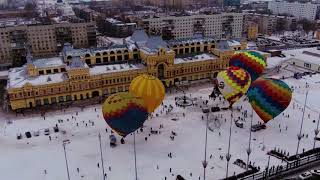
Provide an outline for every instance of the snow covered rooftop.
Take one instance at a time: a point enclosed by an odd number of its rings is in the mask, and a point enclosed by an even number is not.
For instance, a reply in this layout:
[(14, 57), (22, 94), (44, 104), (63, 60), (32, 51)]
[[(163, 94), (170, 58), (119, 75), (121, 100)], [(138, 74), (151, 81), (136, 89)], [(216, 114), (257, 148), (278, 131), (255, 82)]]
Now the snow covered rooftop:
[(202, 54), (191, 57), (179, 58), (175, 58), (174, 61), (175, 64), (185, 63), (189, 63), (193, 62), (202, 61), (213, 60), (220, 59), (216, 56), (211, 54), (205, 54), (207, 53), (203, 54)]
[(238, 41), (234, 40), (228, 40), (227, 42), (229, 46), (238, 46), (242, 44)]
[(36, 60), (32, 62), (36, 68), (45, 68), (54, 67), (63, 66), (65, 65), (63, 61), (62, 57), (50, 57), (52, 58), (48, 58), (36, 59)]
[(28, 83), (32, 85), (40, 85), (57, 83), (62, 82), (66, 79), (65, 73), (59, 73), (47, 75), (42, 75), (35, 77), (30, 77), (28, 76), (26, 66), (22, 66), (24, 67), (14, 68), (10, 69), (9, 72), (9, 76), (7, 86), (8, 89), (13, 88), (20, 88), (24, 86), (24, 85)]
[(91, 68), (90, 69), (90, 75), (98, 75), (102, 74), (113, 73), (123, 71), (128, 71), (142, 69), (146, 68), (147, 67), (142, 64), (116, 64), (112, 65), (103, 65), (95, 66)]

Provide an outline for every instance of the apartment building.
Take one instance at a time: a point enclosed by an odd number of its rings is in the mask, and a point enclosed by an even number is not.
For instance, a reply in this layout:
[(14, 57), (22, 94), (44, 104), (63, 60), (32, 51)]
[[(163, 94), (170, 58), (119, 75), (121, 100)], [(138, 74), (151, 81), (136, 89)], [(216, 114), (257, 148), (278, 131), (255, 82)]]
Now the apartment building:
[(295, 16), (296, 18), (301, 19), (305, 18), (309, 20), (315, 20), (318, 12), (319, 10), (319, 6), (318, 4), (306, 3), (294, 2), (276, 1), (270, 1), (268, 4), (268, 9), (270, 9), (271, 10), (273, 14), (287, 14)]
[(207, 14), (187, 15), (171, 16), (155, 17), (142, 20), (142, 25), (147, 32), (151, 33), (162, 34), (165, 38), (167, 35), (176, 39), (185, 38), (190, 38), (196, 35), (200, 34), (204, 36), (210, 37), (223, 38), (238, 38), (242, 37), (243, 15), (242, 13), (224, 13), (220, 14)]
[(244, 15), (244, 27), (248, 27), (248, 26), (250, 22), (254, 22), (258, 24), (258, 32), (262, 34), (269, 34), (269, 35), (275, 32), (276, 31), (277, 23), (280, 22), (284, 23), (285, 30), (290, 30), (291, 26), (297, 23), (297, 19), (295, 17), (283, 16), (270, 15), (262, 14), (250, 13), (248, 13)]
[(51, 24), (43, 24), (38, 22), (32, 21), (25, 21), (13, 20), (5, 19), (2, 23), (0, 20), (0, 68), (4, 69), (12, 65), (15, 65), (15, 61), (25, 61), (26, 49), (29, 48), (31, 49), (32, 53), (35, 57), (42, 57), (54, 55), (61, 51), (64, 43), (68, 42), (73, 44), (73, 46), (78, 48), (91, 47), (96, 45), (96, 28), (94, 22), (78, 23), (67, 22), (63, 22)]

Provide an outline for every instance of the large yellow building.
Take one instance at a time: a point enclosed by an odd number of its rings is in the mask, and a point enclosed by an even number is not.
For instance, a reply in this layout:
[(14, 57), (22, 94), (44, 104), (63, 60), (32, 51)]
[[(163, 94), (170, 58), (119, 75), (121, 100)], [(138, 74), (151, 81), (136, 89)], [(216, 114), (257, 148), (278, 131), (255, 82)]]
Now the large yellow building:
[(108, 48), (82, 49), (75, 49), (70, 45), (65, 45), (61, 56), (57, 57), (42, 59), (35, 59), (29, 54), (27, 58), (28, 62), (22, 67), (10, 69), (7, 90), (9, 98), (9, 106), (14, 110), (52, 104), (57, 104), (97, 97), (103, 97), (113, 93), (128, 90), (131, 80), (135, 77), (141, 74), (146, 73), (156, 76), (168, 87), (172, 86), (176, 83), (182, 81), (190, 81), (208, 78), (215, 78), (218, 72), (226, 68), (229, 64), (229, 57), (237, 50), (242, 50), (246, 49), (246, 43), (237, 41), (216, 40), (212, 38), (196, 38), (164, 42), (161, 37), (149, 37), (143, 30), (138, 30), (129, 38), (125, 39), (123, 45), (112, 46)]

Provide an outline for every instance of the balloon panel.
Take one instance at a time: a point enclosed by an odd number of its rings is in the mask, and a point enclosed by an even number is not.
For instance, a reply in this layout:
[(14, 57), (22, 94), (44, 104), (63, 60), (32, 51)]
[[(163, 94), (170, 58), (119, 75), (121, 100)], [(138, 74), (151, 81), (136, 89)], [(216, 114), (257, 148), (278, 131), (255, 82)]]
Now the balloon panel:
[(236, 53), (231, 57), (229, 62), (230, 66), (234, 66), (242, 68), (248, 72), (250, 74), (252, 82), (256, 80), (264, 70), (266, 66), (266, 63), (263, 56), (259, 53), (254, 51), (243, 51), (245, 52), (240, 52)]
[(121, 93), (114, 94), (108, 97), (104, 103), (102, 109), (103, 115), (105, 120), (109, 126), (121, 136), (125, 136), (130, 133), (142, 126), (148, 115), (143, 99), (136, 97), (132, 94), (128, 92), (119, 92)]
[(133, 79), (130, 85), (129, 90), (130, 92), (134, 94), (138, 97), (141, 97), (144, 101), (147, 107), (149, 113), (153, 112), (162, 102), (165, 96), (165, 88), (162, 82), (157, 78), (153, 76), (145, 74), (143, 74)]
[(230, 105), (231, 105), (241, 98), (247, 91), (251, 83), (251, 79), (249, 73), (242, 69), (238, 67), (235, 67), (231, 66), (226, 70), (219, 72), (217, 76), (218, 86), (219, 89), (222, 94), (227, 101), (229, 101)]
[(288, 85), (282, 81), (276, 79), (266, 78), (260, 78), (253, 82), (248, 91), (247, 95), (250, 103), (255, 111), (264, 122), (267, 122), (277, 116), (287, 108), (291, 101), (292, 97), (292, 92)]

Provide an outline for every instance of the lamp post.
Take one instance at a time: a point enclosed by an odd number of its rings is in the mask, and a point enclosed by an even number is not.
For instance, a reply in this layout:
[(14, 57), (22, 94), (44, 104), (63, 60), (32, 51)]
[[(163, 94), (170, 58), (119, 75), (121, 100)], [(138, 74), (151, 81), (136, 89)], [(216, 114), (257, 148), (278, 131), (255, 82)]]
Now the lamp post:
[(226, 173), (226, 179), (228, 176), (229, 162), (231, 158), (230, 150), (231, 142), (232, 128), (232, 121), (233, 115), (231, 111), (230, 127), (229, 134), (228, 150), (228, 151), (226, 155), (227, 164)]
[(100, 148), (100, 153), (102, 166), (103, 180), (107, 179), (106, 178), (105, 174), (104, 163), (102, 149), (101, 139), (101, 135), (100, 132), (98, 136), (99, 140)]
[(313, 150), (315, 148), (316, 140), (316, 138), (319, 132), (319, 125), (320, 117), (320, 113), (318, 119), (317, 123), (317, 127), (314, 131), (315, 135), (313, 147)]
[(207, 148), (207, 137), (208, 131), (207, 133), (208, 129), (208, 120), (209, 112), (206, 113), (207, 115), (206, 127), (205, 134), (205, 146), (204, 157), (204, 161), (202, 162), (204, 174), (203, 175), (203, 179), (205, 180), (206, 178), (206, 168), (208, 164), (207, 160), (206, 162)]
[(306, 95), (304, 105), (302, 116), (302, 118), (300, 128), (299, 134), (297, 135), (298, 141), (296, 152), (296, 155), (298, 155), (298, 153), (301, 137), (302, 139), (302, 134), (301, 136), (303, 126), (304, 118), (305, 111), (307, 100), (309, 90), (308, 92), (307, 90)]
[(68, 163), (66, 151), (66, 147), (65, 149), (66, 144), (69, 144), (71, 142), (68, 140), (64, 140), (62, 144), (63, 145), (65, 160), (67, 172), (68, 180), (70, 180), (70, 176), (69, 172)]
[(251, 150), (251, 134), (252, 134), (251, 130), (253, 119), (253, 109), (252, 107), (251, 121), (249, 131), (250, 131), (249, 136), (249, 142), (247, 150), (247, 155), (248, 155), (247, 159), (247, 163), (246, 170), (248, 170), (249, 161), (250, 155), (252, 151)]

